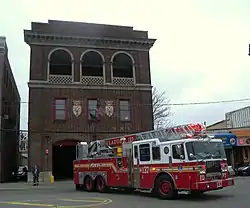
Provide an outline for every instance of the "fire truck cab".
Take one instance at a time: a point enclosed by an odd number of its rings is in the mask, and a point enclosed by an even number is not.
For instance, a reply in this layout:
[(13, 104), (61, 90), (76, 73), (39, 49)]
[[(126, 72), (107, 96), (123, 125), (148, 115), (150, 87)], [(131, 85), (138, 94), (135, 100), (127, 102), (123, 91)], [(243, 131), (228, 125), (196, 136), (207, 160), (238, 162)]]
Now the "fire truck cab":
[[(181, 132), (181, 134), (172, 128), (163, 130), (164, 134), (160, 136), (155, 135), (150, 134), (146, 132), (106, 140), (96, 141), (89, 145), (86, 143), (79, 143), (77, 146), (77, 158), (74, 162), (74, 182), (77, 189), (83, 189), (87, 191), (94, 191), (103, 192), (110, 188), (117, 188), (129, 190), (147, 190), (158, 197), (166, 199), (174, 199), (180, 192), (199, 194), (209, 191), (220, 189), (229, 186), (234, 185), (234, 180), (229, 176), (225, 152), (223, 144), (220, 139), (213, 139), (213, 136), (204, 134), (190, 134), (190, 131), (186, 131), (186, 135)], [(117, 147), (116, 151), (112, 148), (109, 144)]]

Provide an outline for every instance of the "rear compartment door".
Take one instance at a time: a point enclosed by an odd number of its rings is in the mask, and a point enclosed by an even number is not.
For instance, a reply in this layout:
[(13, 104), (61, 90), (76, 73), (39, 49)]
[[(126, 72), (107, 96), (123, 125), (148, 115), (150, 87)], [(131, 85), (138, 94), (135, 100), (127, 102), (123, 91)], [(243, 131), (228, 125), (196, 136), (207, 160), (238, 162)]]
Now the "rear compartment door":
[(133, 170), (132, 179), (134, 188), (140, 188), (140, 169), (139, 156), (138, 152), (139, 152), (138, 148), (139, 149), (138, 145), (133, 145)]
[(127, 161), (128, 175), (128, 186), (132, 186), (132, 178), (133, 178), (132, 174), (133, 162), (132, 154), (132, 150), (131, 148), (128, 152), (127, 157)]

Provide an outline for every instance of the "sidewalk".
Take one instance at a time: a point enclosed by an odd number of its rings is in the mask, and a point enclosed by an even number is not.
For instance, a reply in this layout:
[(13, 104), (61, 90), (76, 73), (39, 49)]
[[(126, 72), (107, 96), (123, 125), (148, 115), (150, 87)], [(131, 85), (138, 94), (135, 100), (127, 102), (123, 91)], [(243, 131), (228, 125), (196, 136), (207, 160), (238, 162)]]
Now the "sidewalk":
[(24, 190), (33, 189), (37, 190), (42, 189), (53, 189), (64, 186), (72, 186), (73, 188), (73, 181), (61, 181), (57, 182), (51, 183), (42, 182), (38, 185), (40, 186), (33, 186), (33, 184), (28, 182), (24, 182), (10, 183), (0, 183), (0, 191), (5, 191)]

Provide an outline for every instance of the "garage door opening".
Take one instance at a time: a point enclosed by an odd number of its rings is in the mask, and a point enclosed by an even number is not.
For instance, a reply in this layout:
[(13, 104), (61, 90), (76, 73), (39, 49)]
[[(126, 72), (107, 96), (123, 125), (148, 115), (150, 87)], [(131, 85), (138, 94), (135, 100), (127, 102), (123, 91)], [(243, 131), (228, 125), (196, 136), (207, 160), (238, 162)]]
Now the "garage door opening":
[(76, 144), (79, 142), (76, 140), (64, 140), (53, 144), (53, 162), (52, 168), (53, 175), (55, 180), (66, 180), (73, 179), (73, 160), (75, 160), (76, 154)]

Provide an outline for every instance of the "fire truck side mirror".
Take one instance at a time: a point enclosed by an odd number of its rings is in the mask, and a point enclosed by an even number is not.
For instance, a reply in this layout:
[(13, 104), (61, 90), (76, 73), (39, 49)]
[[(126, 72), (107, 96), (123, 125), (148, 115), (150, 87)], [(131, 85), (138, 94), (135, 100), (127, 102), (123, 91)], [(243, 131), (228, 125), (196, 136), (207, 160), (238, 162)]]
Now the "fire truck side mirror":
[(190, 153), (189, 156), (192, 160), (194, 157), (193, 153)]

